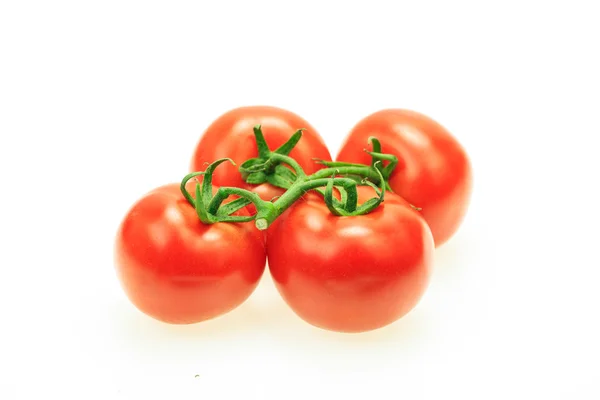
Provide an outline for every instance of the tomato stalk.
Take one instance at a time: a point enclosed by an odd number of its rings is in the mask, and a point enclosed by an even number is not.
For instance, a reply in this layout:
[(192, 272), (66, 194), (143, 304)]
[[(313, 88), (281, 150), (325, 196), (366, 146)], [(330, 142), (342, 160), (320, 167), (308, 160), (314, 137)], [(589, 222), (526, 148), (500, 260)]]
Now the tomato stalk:
[[(398, 162), (398, 158), (391, 154), (386, 154), (381, 152), (381, 145), (379, 141), (376, 137), (369, 137), (368, 143), (372, 145), (372, 151), (364, 150), (364, 151), (371, 156), (371, 167), (375, 168), (380, 171), (385, 181), (385, 187), (386, 191), (394, 192), (393, 191), (389, 184), (389, 179), (392, 173), (397, 166)], [(353, 174), (353, 168), (361, 168), (365, 166), (363, 164), (335, 161), (329, 161), (317, 160), (317, 162), (331, 168), (337, 168), (341, 171), (344, 171), (343, 175), (349, 175)], [(387, 165), (382, 164), (386, 161)]]
[[(287, 155), (302, 137), (302, 129), (295, 132), (288, 141), (274, 151), (270, 151), (259, 124), (254, 129), (259, 157), (245, 161), (240, 167), (240, 172), (247, 183), (255, 184), (268, 183), (286, 189), (283, 195), (273, 202), (262, 200), (257, 194), (241, 188), (233, 187), (220, 187), (213, 196), (212, 189), (212, 175), (215, 169), (224, 162), (228, 161), (235, 165), (231, 159), (227, 158), (220, 159), (210, 164), (205, 171), (190, 173), (183, 178), (180, 188), (187, 201), (195, 207), (198, 217), (203, 223), (228, 222), (246, 222), (254, 220), (257, 228), (264, 231), (280, 215), (308, 191), (316, 190), (324, 196), (324, 200), (329, 210), (335, 215), (344, 216), (363, 215), (372, 211), (380, 205), (384, 198), (385, 191), (389, 186), (385, 177), (395, 167), (394, 157), (375, 151), (370, 153), (374, 159), (371, 166), (358, 164), (318, 161), (328, 167), (310, 175), (306, 174), (297, 161)], [(367, 200), (363, 205), (358, 205), (357, 184), (368, 185), (374, 188), (376, 197)], [(256, 213), (252, 216), (233, 216), (231, 214), (251, 203), (255, 205)], [(186, 189), (188, 180), (203, 175), (202, 187), (197, 181), (194, 198)], [(232, 195), (240, 198), (224, 205), (223, 201)], [(332, 195), (334, 186), (340, 194), (340, 201)], [(374, 138), (374, 150), (380, 150), (379, 142)], [(384, 168), (382, 160), (391, 161)]]
[[(225, 161), (234, 162), (226, 158), (215, 161), (209, 166), (206, 171), (190, 173), (183, 178), (180, 187), (183, 194), (189, 203), (195, 207), (199, 219), (204, 223), (209, 224), (219, 222), (246, 222), (254, 220), (258, 229), (264, 230), (280, 215), (309, 190), (325, 188), (324, 195), (326, 204), (333, 214), (346, 216), (367, 214), (372, 211), (384, 200), (384, 188), (378, 188), (372, 183), (365, 179), (364, 183), (374, 187), (377, 196), (358, 206), (357, 201), (357, 182), (353, 179), (342, 177), (336, 177), (337, 169), (333, 168), (328, 169), (332, 176), (328, 178), (321, 178), (315, 174), (309, 176), (303, 175), (297, 176), (294, 182), (283, 195), (273, 202), (262, 200), (257, 194), (241, 188), (233, 187), (220, 187), (213, 196), (211, 179), (214, 168)], [(229, 215), (251, 203), (253, 203), (257, 211), (254, 216), (235, 216)], [(196, 176), (203, 176), (202, 186), (199, 182), (196, 183), (195, 198), (186, 190), (187, 182)], [(223, 201), (232, 195), (240, 198), (221, 206)], [(336, 199), (333, 195), (333, 187), (336, 187), (341, 194), (341, 200)], [(379, 182), (384, 183), (383, 177), (377, 169), (373, 169), (375, 174), (379, 174)], [(282, 156), (288, 158), (290, 162), (295, 162), (290, 157)]]

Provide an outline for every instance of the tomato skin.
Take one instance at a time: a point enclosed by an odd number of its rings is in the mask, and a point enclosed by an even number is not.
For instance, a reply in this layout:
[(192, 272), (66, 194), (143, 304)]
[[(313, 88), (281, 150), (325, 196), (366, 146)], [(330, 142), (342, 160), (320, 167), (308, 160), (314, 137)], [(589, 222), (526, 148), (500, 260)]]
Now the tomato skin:
[(427, 287), (431, 273), (434, 244), (430, 230), (421, 216), (390, 193), (389, 200), (367, 215), (350, 217), (338, 217), (331, 214), (322, 200), (309, 196), (293, 205), (269, 234), (267, 248), (270, 271), (279, 292), (295, 313), (310, 324), (329, 330), (345, 332), (361, 332), (379, 328), (396, 321), (415, 307)]
[(218, 117), (204, 132), (195, 148), (190, 167), (191, 171), (198, 171), (206, 169), (207, 164), (221, 158), (232, 158), (237, 166), (227, 163), (223, 164), (216, 169), (213, 178), (214, 184), (220, 186), (234, 186), (248, 188), (253, 187), (244, 182), (237, 168), (245, 161), (258, 156), (257, 148), (253, 130), (254, 125), (261, 124), (265, 139), (271, 150), (275, 150), (289, 139), (298, 129), (306, 128), (301, 139), (294, 148), (289, 155), (297, 161), (307, 174), (312, 174), (323, 167), (312, 159), (314, 158), (330, 161), (331, 156), (323, 140), (319, 134), (306, 120), (291, 112), (280, 108), (267, 106), (249, 106), (234, 109)]
[(422, 208), (421, 213), (431, 228), (437, 247), (447, 241), (458, 229), (463, 220), (469, 206), (472, 188), (472, 173), (470, 161), (463, 148), (447, 130), (429, 117), (413, 111), (398, 109), (386, 109), (372, 114), (360, 121), (351, 131), (343, 143), (336, 159), (340, 161), (370, 163), (370, 156), (362, 150), (369, 147), (368, 138), (373, 135), (380, 140), (383, 152), (395, 154), (399, 159), (398, 165), (390, 179), (390, 185), (394, 192), (416, 206)]
[[(127, 296), (139, 310), (160, 321), (176, 324), (189, 324), (211, 319), (234, 309), (247, 299), (257, 285), (264, 271), (266, 260), (263, 236), (252, 224), (218, 223), (206, 226), (199, 220), (193, 207), (184, 199), (177, 184), (169, 184), (156, 189), (143, 196), (127, 213), (117, 232), (115, 246), (115, 264), (118, 277)], [(248, 213), (242, 209), (239, 214)]]

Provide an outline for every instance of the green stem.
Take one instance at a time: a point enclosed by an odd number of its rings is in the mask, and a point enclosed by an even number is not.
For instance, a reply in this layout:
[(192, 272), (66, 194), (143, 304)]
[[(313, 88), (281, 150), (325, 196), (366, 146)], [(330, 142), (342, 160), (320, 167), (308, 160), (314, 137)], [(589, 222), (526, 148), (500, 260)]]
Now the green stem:
[(197, 176), (204, 175), (205, 171), (200, 171), (202, 172), (193, 172), (185, 176), (182, 180), (180, 185), (180, 189), (187, 201), (194, 207), (196, 207), (196, 202), (186, 188), (187, 182), (193, 178)]
[(270, 151), (263, 134), (261, 129), (261, 125), (256, 125), (253, 129), (255, 136), (257, 147), (259, 158), (267, 158), (269, 155)]
[(338, 175), (356, 175), (364, 177), (376, 181), (378, 184), (381, 176), (376, 172), (374, 168), (368, 166), (362, 165), (358, 165), (354, 166), (348, 166), (334, 167), (322, 169), (309, 176), (309, 178), (313, 179), (317, 179), (332, 176), (333, 174)]
[[(307, 177), (308, 180), (325, 178), (334, 175), (356, 175), (373, 180), (379, 184), (380, 179), (380, 175), (376, 172), (374, 167), (358, 164), (350, 164), (342, 163), (344, 166), (324, 168)], [(291, 157), (278, 154), (273, 154), (270, 158), (276, 161), (290, 165), (294, 170), (298, 178), (301, 178), (306, 176), (301, 166)]]
[[(381, 146), (380, 142), (376, 137), (372, 136), (368, 138), (368, 143), (371, 144), (373, 153), (381, 153)], [(371, 166), (375, 166), (375, 164), (377, 160), (373, 158), (371, 164)]]
[(219, 208), (222, 202), (227, 198), (232, 195), (236, 195), (247, 200), (249, 203), (247, 204), (253, 203), (258, 209), (263, 206), (264, 201), (255, 193), (251, 192), (247, 190), (235, 187), (222, 187), (217, 190), (217, 192), (210, 202), (208, 208), (208, 212), (211, 214), (217, 214)]
[(302, 133), (304, 130), (304, 128), (298, 130), (291, 136), (289, 140), (282, 145), (277, 149), (273, 152), (275, 153), (283, 155), (288, 155), (302, 137)]
[(290, 157), (282, 154), (272, 153), (269, 159), (280, 163), (282, 162), (291, 166), (296, 174), (298, 180), (306, 176), (304, 171), (297, 161)]
[(333, 181), (333, 185), (340, 185), (342, 186), (355, 185), (355, 182), (347, 178), (322, 178), (318, 179), (306, 179), (298, 181), (273, 203), (266, 202), (275, 206), (271, 209), (265, 210), (262, 213), (258, 206), (257, 207), (256, 223), (260, 230), (259, 225), (267, 227), (279, 216), (301, 197), (308, 191), (314, 189), (325, 186), (327, 186), (330, 181)]
[[(380, 153), (380, 144), (374, 137), (371, 142), (374, 151), (369, 153), (374, 158), (371, 166), (343, 162), (321, 161), (322, 164), (328, 167), (308, 176), (297, 161), (287, 155), (302, 137), (302, 129), (298, 130), (287, 142), (275, 151), (270, 151), (259, 124), (254, 129), (259, 157), (247, 160), (240, 166), (240, 171), (245, 181), (258, 184), (266, 182), (286, 189), (283, 195), (273, 202), (263, 200), (255, 193), (236, 187), (220, 187), (213, 196), (212, 177), (215, 169), (223, 162), (233, 160), (225, 158), (217, 160), (208, 166), (207, 171), (190, 173), (183, 178), (180, 188), (185, 198), (196, 210), (198, 216), (203, 223), (230, 222), (245, 222), (254, 219), (256, 227), (261, 230), (265, 229), (279, 216), (308, 191), (316, 190), (323, 195), (328, 208), (334, 215), (349, 216), (361, 215), (372, 211), (382, 202), (387, 183), (385, 174), (395, 167), (395, 157)], [(367, 200), (363, 205), (358, 205), (357, 184), (368, 184), (374, 188), (378, 197)], [(253, 216), (232, 216), (233, 213), (252, 203), (258, 212)], [(197, 181), (195, 190), (196, 199), (188, 191), (185, 186), (189, 180), (200, 175), (204, 175), (202, 185)], [(231, 195), (241, 197), (223, 206), (224, 201)], [(334, 186), (339, 190), (341, 199), (336, 199), (333, 195)], [(388, 169), (382, 167), (382, 160), (388, 161), (392, 166)], [(375, 187), (376, 182), (382, 189)]]

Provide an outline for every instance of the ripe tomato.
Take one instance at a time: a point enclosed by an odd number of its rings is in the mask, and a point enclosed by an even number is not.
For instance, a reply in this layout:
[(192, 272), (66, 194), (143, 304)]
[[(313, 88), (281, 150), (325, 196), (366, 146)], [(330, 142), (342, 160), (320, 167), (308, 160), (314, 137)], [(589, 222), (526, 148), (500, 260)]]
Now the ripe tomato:
[(470, 162), (464, 150), (446, 129), (425, 115), (403, 109), (390, 109), (377, 112), (361, 120), (352, 130), (345, 140), (337, 157), (339, 161), (370, 163), (370, 156), (362, 150), (368, 147), (368, 138), (373, 135), (381, 141), (382, 152), (396, 155), (400, 161), (390, 178), (390, 185), (394, 192), (416, 206), (422, 208), (421, 213), (431, 228), (437, 247), (447, 241), (458, 229), (466, 213), (470, 200), (472, 185), (472, 174)]
[[(318, 171), (322, 166), (316, 163), (313, 158), (331, 161), (331, 156), (323, 140), (316, 130), (306, 121), (294, 113), (280, 108), (263, 106), (240, 107), (230, 111), (217, 118), (206, 130), (201, 137), (194, 152), (190, 167), (193, 172), (205, 169), (207, 164), (221, 158), (232, 158), (238, 166), (248, 159), (257, 157), (258, 153), (253, 131), (255, 125), (260, 124), (267, 143), (271, 150), (275, 150), (289, 139), (298, 129), (306, 128), (301, 139), (289, 155), (297, 161), (308, 175)], [(223, 164), (216, 169), (213, 178), (214, 184), (220, 186), (234, 186), (252, 189), (252, 186), (246, 184), (242, 179), (237, 167), (230, 164)]]
[[(343, 332), (356, 332), (372, 330), (394, 322), (415, 307), (427, 287), (431, 272), (434, 244), (430, 230), (421, 216), (397, 196), (386, 192), (387, 200), (371, 213), (362, 216), (340, 217), (331, 214), (322, 199), (310, 195), (294, 204), (273, 227), (268, 237), (267, 251), (270, 270), (277, 288), (288, 305), (304, 320), (318, 327)], [(372, 189), (368, 197), (373, 197), (374, 193)]]
[[(117, 232), (115, 250), (116, 269), (125, 292), (134, 305), (143, 312), (161, 321), (177, 324), (188, 324), (210, 319), (230, 311), (246, 300), (256, 287), (264, 271), (266, 259), (263, 237), (252, 224), (222, 223), (206, 225), (199, 220), (193, 207), (185, 200), (176, 183), (153, 190), (140, 199), (127, 213)], [(239, 214), (249, 214), (242, 209)], [(191, 194), (193, 186), (189, 185)]]

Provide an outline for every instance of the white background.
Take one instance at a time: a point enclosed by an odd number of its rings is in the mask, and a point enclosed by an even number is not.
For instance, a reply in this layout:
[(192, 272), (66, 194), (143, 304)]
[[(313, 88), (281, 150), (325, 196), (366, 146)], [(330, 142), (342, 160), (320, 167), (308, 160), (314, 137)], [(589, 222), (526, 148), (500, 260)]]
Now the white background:
[[(52, 2), (4, 1), (0, 6), (0, 367), (0, 399), (44, 398), (53, 393), (63, 398), (162, 399), (449, 398), (600, 398), (600, 365), (598, 223), (600, 74), (598, 14), (591, 1), (417, 2), (217, 2)], [(297, 112), (321, 132), (334, 154), (344, 136), (360, 118), (385, 107), (404, 107), (426, 113), (450, 129), (466, 148), (474, 164), (475, 186), (470, 211), (459, 233), (436, 253), (435, 276), (423, 300), (409, 315), (385, 329), (358, 335), (339, 334), (316, 329), (298, 319), (280, 299), (267, 273), (257, 291), (243, 306), (222, 318), (192, 326), (168, 326), (140, 314), (125, 298), (114, 273), (112, 250), (115, 231), (126, 210), (139, 196), (156, 186), (181, 180), (200, 133), (212, 120), (233, 107), (257, 104), (275, 105)]]

